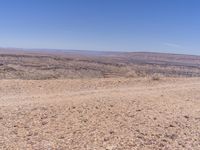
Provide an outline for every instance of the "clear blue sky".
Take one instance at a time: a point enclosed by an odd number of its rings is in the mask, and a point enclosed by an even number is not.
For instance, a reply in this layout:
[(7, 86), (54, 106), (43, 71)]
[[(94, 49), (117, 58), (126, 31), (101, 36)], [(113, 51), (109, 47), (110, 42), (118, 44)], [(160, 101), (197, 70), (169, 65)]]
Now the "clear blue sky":
[(123, 51), (144, 51), (167, 52), (177, 53), (200, 54), (200, 0), (0, 0), (0, 47), (7, 47), (30, 48), (72, 49)]

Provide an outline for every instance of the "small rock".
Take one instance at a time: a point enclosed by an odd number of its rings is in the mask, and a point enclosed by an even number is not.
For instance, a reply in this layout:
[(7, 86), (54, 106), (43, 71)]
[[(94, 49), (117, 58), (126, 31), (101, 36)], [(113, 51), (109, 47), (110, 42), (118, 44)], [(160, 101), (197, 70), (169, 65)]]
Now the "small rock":
[(189, 119), (189, 116), (185, 115), (184, 118)]
[(137, 138), (142, 139), (143, 139), (143, 136), (139, 135), (138, 134)]
[(46, 125), (48, 122), (49, 121), (42, 121), (42, 125)]
[(42, 118), (40, 119), (44, 119), (48, 118), (47, 115), (44, 115), (40, 117)]
[(82, 121), (86, 123), (88, 120), (86, 119), (82, 119), (84, 120)]
[(53, 115), (50, 117), (54, 118), (57, 118), (57, 115)]
[(34, 132), (33, 135), (33, 136), (37, 136), (38, 134), (38, 132)]
[(107, 145), (106, 150), (114, 150), (115, 148), (115, 146), (108, 146)]
[(106, 137), (104, 139), (105, 143), (107, 141), (109, 141), (109, 139), (110, 138)]
[(167, 140), (166, 139), (162, 139), (163, 142), (167, 142)]
[(164, 147), (165, 146), (162, 142), (161, 144), (160, 142), (159, 147)]
[(66, 137), (62, 135), (58, 138), (60, 139), (64, 139)]
[(32, 136), (33, 135), (30, 131), (27, 135), (28, 136)]
[(172, 134), (170, 135), (166, 135), (164, 136), (170, 139), (174, 140), (178, 137), (177, 136), (176, 134)]

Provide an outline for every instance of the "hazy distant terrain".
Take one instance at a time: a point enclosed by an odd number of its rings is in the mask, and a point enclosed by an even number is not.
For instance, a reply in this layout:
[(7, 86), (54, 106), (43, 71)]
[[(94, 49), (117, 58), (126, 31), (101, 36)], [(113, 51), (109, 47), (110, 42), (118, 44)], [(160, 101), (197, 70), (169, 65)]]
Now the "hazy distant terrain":
[(136, 52), (104, 52), (82, 51), (76, 51), (70, 50), (66, 51), (52, 50), (30, 50), (10, 49), (6, 49), (0, 48), (0, 78), (3, 79), (56, 79), (79, 78), (97, 78), (120, 77), (139, 77), (157, 75), (173, 77), (196, 77), (200, 76), (200, 56), (181, 55), (169, 54), (154, 53)]

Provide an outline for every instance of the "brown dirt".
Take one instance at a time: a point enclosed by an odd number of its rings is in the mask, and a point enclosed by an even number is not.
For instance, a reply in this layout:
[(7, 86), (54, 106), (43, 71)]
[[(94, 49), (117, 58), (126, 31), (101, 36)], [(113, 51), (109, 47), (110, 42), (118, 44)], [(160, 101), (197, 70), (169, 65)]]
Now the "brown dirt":
[(200, 149), (200, 105), (199, 101), (200, 97), (200, 78), (179, 79), (169, 78), (162, 78), (158, 80), (153, 80), (149, 78), (140, 78), (136, 79), (124, 78), (110, 78), (108, 79), (84, 79), (46, 80), (1, 80), (0, 85), (0, 149), (35, 149), (80, 150), (119, 150), (150, 149), (154, 150), (161, 149)]

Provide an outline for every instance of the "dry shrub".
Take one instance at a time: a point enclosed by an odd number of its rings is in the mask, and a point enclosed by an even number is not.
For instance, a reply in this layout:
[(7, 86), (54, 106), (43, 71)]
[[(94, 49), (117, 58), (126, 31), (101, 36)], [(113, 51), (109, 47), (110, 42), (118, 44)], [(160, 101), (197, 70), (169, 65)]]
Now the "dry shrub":
[(131, 78), (138, 77), (138, 76), (134, 70), (127, 72), (126, 76), (127, 78)]
[(161, 75), (155, 74), (154, 74), (151, 79), (154, 81), (159, 81), (161, 77), (159, 76)]

